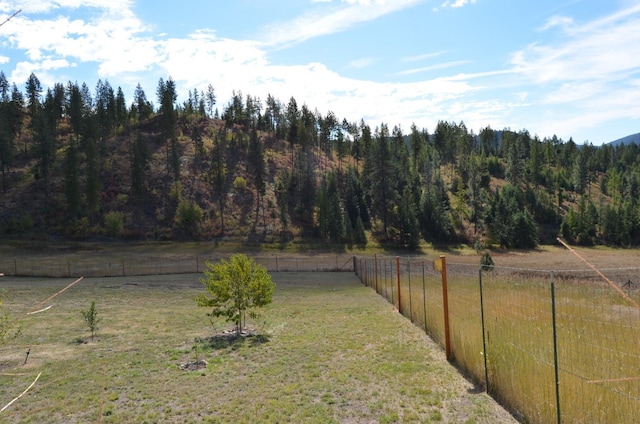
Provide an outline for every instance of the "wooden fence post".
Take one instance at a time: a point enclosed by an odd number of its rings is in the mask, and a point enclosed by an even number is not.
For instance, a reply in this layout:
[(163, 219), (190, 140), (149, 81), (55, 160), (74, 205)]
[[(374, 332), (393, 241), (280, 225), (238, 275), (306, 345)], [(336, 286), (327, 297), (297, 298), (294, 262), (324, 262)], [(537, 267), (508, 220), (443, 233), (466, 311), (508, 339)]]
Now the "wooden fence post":
[(398, 296), (397, 294), (398, 302), (398, 310), (400, 314), (402, 314), (401, 305), (401, 287), (400, 266), (400, 257), (396, 255), (396, 266), (397, 284)]
[(377, 254), (374, 254), (374, 273), (375, 285), (376, 293), (380, 293), (378, 289), (378, 271)]
[(441, 267), (442, 282), (443, 298), (444, 320), (445, 343), (445, 347), (446, 359), (449, 360), (451, 359), (451, 343), (449, 321), (448, 289), (447, 284), (447, 276), (446, 259), (445, 255), (440, 255)]

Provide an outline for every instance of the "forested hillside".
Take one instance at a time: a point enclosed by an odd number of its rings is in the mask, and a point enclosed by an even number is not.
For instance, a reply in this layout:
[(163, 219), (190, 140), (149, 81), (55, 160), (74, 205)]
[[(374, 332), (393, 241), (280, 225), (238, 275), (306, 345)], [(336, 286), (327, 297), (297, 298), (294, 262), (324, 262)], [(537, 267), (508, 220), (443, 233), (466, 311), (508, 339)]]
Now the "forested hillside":
[(284, 102), (269, 95), (266, 101), (238, 92), (227, 102), (218, 106), (213, 86), (206, 91), (191, 90), (187, 100), (178, 100), (174, 81), (161, 79), (154, 93), (157, 107), (139, 84), (131, 101), (106, 81), (99, 81), (94, 89), (76, 82), (58, 83), (45, 91), (33, 73), (21, 90), (0, 72), (0, 160), (2, 192), (0, 203), (0, 233), (6, 238), (31, 238), (84, 240), (102, 237), (131, 240), (176, 240), (224, 238), (254, 242), (284, 242), (294, 240), (320, 240), (339, 245), (361, 246), (373, 239), (400, 248), (415, 249), (422, 240), (437, 243), (463, 242), (475, 245), (527, 248), (554, 241), (558, 235), (578, 244), (634, 245), (640, 243), (640, 149), (636, 144), (598, 147), (552, 138), (539, 139), (525, 130), (483, 128), (477, 135), (462, 123), (440, 122), (431, 132), (416, 125), (407, 129), (382, 123), (350, 122), (330, 112), (323, 113), (293, 98)]

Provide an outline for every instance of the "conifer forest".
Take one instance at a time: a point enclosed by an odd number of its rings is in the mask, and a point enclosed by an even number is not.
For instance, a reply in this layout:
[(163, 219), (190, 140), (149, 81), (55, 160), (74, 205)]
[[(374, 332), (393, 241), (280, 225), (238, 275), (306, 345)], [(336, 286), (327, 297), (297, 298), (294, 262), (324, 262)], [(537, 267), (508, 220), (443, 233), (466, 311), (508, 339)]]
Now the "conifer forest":
[(482, 247), (529, 248), (551, 243), (559, 236), (574, 244), (623, 246), (640, 245), (640, 148), (636, 145), (597, 145), (534, 135), (527, 130), (482, 128), (476, 133), (460, 122), (439, 121), (434, 129), (421, 127), (402, 128), (392, 123), (353, 121), (303, 103), (303, 99), (257, 98), (236, 90), (228, 101), (219, 103), (212, 84), (206, 90), (190, 89), (187, 99), (179, 99), (173, 79), (160, 79), (152, 95), (138, 85), (131, 100), (104, 80), (92, 87), (78, 82), (57, 83), (45, 90), (34, 73), (26, 82), (10, 82), (0, 71), (0, 233), (6, 238), (35, 238), (59, 240), (208, 240), (225, 238), (253, 243), (303, 241), (341, 246), (363, 246), (374, 241), (395, 248), (414, 250), (423, 242), (438, 244), (461, 243)]

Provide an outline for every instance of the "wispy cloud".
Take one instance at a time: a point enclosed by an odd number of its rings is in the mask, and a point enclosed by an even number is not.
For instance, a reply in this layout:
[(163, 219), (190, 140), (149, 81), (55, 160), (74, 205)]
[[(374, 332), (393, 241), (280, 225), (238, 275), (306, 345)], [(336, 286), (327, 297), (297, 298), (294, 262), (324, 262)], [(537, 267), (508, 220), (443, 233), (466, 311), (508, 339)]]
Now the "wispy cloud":
[(554, 16), (549, 18), (545, 24), (540, 28), (541, 31), (545, 31), (552, 28), (556, 27), (560, 27), (567, 30), (576, 26), (572, 18), (563, 16)]
[(637, 98), (640, 86), (640, 5), (634, 5), (598, 19), (580, 24), (570, 18), (554, 17), (548, 20), (542, 30), (560, 27), (566, 35), (565, 39), (556, 43), (535, 43), (513, 53), (510, 63), (514, 72), (514, 78), (521, 84), (535, 86), (537, 90), (531, 90), (531, 101), (554, 112), (544, 116), (539, 122), (540, 128), (556, 132), (573, 132), (593, 128), (615, 119), (640, 119), (640, 106), (637, 101), (631, 101), (632, 96)]
[(441, 63), (423, 67), (411, 69), (403, 71), (397, 73), (397, 75), (409, 75), (437, 70), (445, 69), (460, 66), (471, 62), (467, 60), (463, 60), (461, 61), (454, 61)]
[(130, 12), (133, 3), (132, 0), (39, 0), (32, 0), (28, 1), (14, 0), (5, 0), (0, 2), (0, 12), (6, 12), (21, 10), (23, 14), (40, 14), (52, 12), (56, 10), (65, 9), (93, 8), (105, 11), (121, 11)]
[(347, 66), (348, 68), (353, 69), (361, 69), (366, 68), (372, 65), (375, 61), (373, 58), (369, 57), (365, 58), (362, 58), (351, 61)]
[(471, 4), (476, 3), (476, 0), (447, 0), (443, 3), (442, 3), (441, 7), (445, 8), (448, 7), (457, 8), (462, 7), (468, 4)]
[(594, 80), (622, 81), (640, 69), (640, 7), (637, 6), (596, 21), (573, 27), (564, 41), (556, 44), (532, 44), (525, 48), (514, 53), (511, 58), (511, 63), (516, 70), (535, 83), (547, 83), (577, 80)]
[(446, 51), (438, 51), (440, 52), (429, 53), (413, 56), (405, 57), (401, 59), (404, 62), (416, 62), (434, 58), (442, 55), (446, 53)]
[(290, 22), (274, 24), (266, 28), (266, 32), (263, 38), (266, 45), (273, 46), (288, 45), (302, 42), (316, 37), (340, 32), (360, 23), (376, 19), (384, 15), (391, 13), (416, 5), (424, 0), (346, 0), (347, 6), (331, 6), (302, 15)]

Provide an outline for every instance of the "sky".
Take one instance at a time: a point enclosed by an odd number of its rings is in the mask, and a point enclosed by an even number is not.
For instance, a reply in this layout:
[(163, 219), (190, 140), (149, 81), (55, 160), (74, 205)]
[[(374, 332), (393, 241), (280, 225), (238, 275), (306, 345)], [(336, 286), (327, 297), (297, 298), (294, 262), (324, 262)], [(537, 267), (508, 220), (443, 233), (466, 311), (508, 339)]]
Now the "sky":
[(433, 133), (438, 121), (461, 122), (477, 134), (483, 128), (525, 130), (541, 139), (555, 135), (565, 140), (600, 145), (640, 131), (640, 0), (191, 0), (164, 2), (153, 0), (0, 0), (0, 65), (0, 70), (24, 92), (25, 82), (33, 71), (45, 88), (70, 81), (95, 87), (99, 79), (122, 89), (129, 104), (138, 82), (155, 104), (159, 78), (175, 80), (180, 104), (186, 100), (188, 91), (214, 86), (220, 111), (235, 92), (266, 100), (269, 93), (286, 105), (291, 97), (324, 115), (330, 111), (352, 123), (363, 120), (373, 129), (383, 123), (409, 132), (412, 124)]

